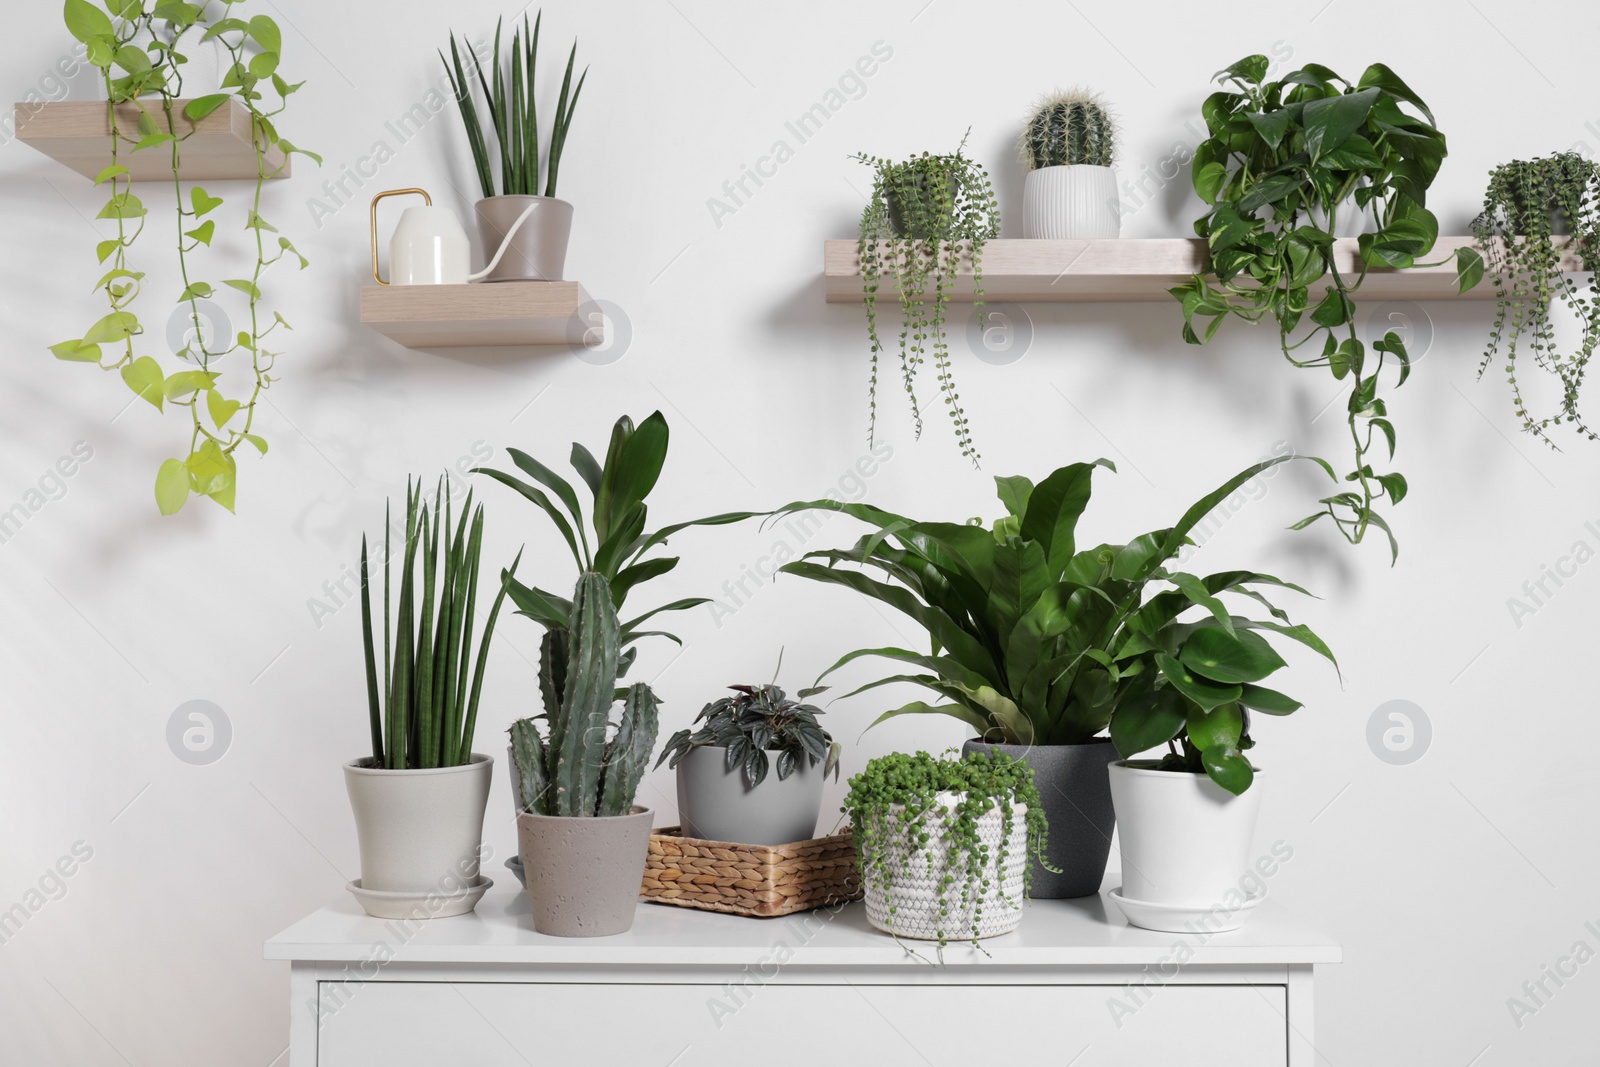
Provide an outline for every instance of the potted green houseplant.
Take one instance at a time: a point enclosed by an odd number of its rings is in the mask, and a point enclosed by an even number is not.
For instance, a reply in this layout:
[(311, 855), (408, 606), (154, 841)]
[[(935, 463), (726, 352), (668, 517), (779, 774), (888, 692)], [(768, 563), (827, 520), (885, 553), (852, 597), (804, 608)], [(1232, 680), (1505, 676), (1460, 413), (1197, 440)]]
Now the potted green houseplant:
[(441, 484), (431, 507), (422, 500), (422, 485), (408, 486), (403, 559), (391, 618), (391, 552), (387, 509), (383, 550), (383, 659), (377, 661), (367, 541), (363, 538), (360, 562), (361, 611), (372, 753), (344, 765), (345, 780), (355, 818), (361, 858), (361, 878), (348, 886), (370, 915), (394, 918), (433, 918), (470, 912), (491, 882), (478, 871), (483, 816), (490, 786), (493, 758), (471, 751), (490, 639), (505, 595), (503, 584), (473, 649), (484, 513), (469, 493), (456, 522)]
[[(1387, 66), (1373, 63), (1355, 83), (1316, 63), (1269, 81), (1267, 56), (1254, 54), (1217, 73), (1223, 88), (1207, 97), (1201, 109), (1209, 136), (1194, 151), (1191, 180), (1206, 209), (1194, 228), (1207, 247), (1208, 269), (1170, 292), (1183, 305), (1185, 341), (1205, 344), (1229, 314), (1252, 324), (1267, 319), (1276, 325), (1283, 354), (1294, 366), (1323, 369), (1348, 388), (1346, 417), (1355, 457), (1349, 488), (1321, 500), (1322, 509), (1302, 521), (1302, 527), (1327, 516), (1345, 539), (1359, 544), (1373, 526), (1384, 532), (1396, 557), (1398, 546), (1378, 505), (1400, 503), (1409, 488), (1403, 474), (1376, 470), (1382, 446), (1393, 460), (1397, 435), (1378, 385), (1385, 364), (1395, 367), (1395, 387), (1406, 382), (1410, 358), (1398, 333), (1389, 331), (1368, 350), (1358, 335), (1355, 297), (1370, 269), (1417, 267), (1436, 241), (1439, 222), (1426, 206), (1426, 194), (1446, 154), (1446, 142), (1425, 102)], [(1342, 213), (1372, 212), (1376, 227), (1359, 235), (1354, 273), (1342, 271), (1335, 243)], [(1461, 290), (1471, 288), (1483, 272), (1477, 251), (1465, 247), (1455, 254)]]
[(500, 181), (497, 193), (489, 146), (473, 97), (473, 86), (453, 33), (449, 60), (441, 54), (462, 118), (483, 196), (474, 207), (486, 259), (510, 236), (509, 246), (485, 281), (561, 280), (573, 216), (572, 203), (556, 198), (559, 170), (572, 117), (586, 77), (586, 69), (573, 84), (576, 43), (572, 46), (553, 116), (549, 120), (550, 135), (542, 157), (536, 93), (540, 12), (530, 29), (525, 15), (522, 31), (513, 31), (508, 62), (501, 61), (501, 25), (497, 23), (493, 49), (491, 85), (471, 48), (467, 49), (474, 78), (490, 115), (493, 137), (498, 150)]
[(886, 351), (878, 332), (877, 306), (880, 283), (887, 274), (899, 290), (904, 325), (899, 340), (901, 379), (910, 404), (918, 438), (922, 430), (922, 415), (915, 393), (916, 374), (931, 345), (941, 397), (949, 409), (961, 453), (976, 464), (979, 458), (954, 382), (944, 325), (951, 292), (964, 261), (970, 261), (980, 315), (983, 296), (981, 262), (984, 243), (999, 234), (1000, 216), (990, 179), (982, 165), (964, 156), (965, 137), (955, 153), (943, 155), (924, 153), (901, 162), (865, 155), (853, 157), (874, 169), (874, 187), (859, 224), (858, 250), (871, 349), (869, 397), (869, 443), (875, 439), (876, 393), (880, 353)]
[[(1600, 339), (1600, 285), (1596, 276), (1600, 254), (1600, 165), (1574, 152), (1499, 165), (1491, 173), (1482, 210), (1470, 226), (1492, 276), (1498, 302), (1496, 319), (1479, 370), (1480, 377), (1501, 355), (1522, 429), (1554, 447), (1545, 431), (1565, 423), (1591, 441), (1597, 437), (1579, 411), (1579, 398), (1588, 364)], [(1560, 397), (1556, 413), (1535, 418), (1530, 412), (1516, 369), (1517, 344), (1526, 336), (1537, 364), (1559, 381)], [(1576, 319), (1580, 330), (1575, 349), (1569, 356), (1559, 350), (1549, 308), (1558, 297)], [(1563, 259), (1577, 259), (1585, 276), (1575, 280), (1564, 271)], [(1557, 235), (1564, 236), (1566, 248), (1558, 247)]]
[[(542, 738), (535, 718), (521, 719), (511, 727), (512, 750), (517, 769), (519, 842), (535, 929), (540, 933), (573, 937), (604, 936), (631, 928), (648, 849), (654, 812), (633, 802), (649, 763), (658, 731), (657, 699), (648, 684), (636, 683), (619, 692), (621, 630), (607, 579), (595, 571), (586, 571), (578, 579), (566, 627), (549, 627), (541, 644), (539, 677), (548, 731)], [(621, 699), (617, 729), (607, 734), (611, 712)]]
[(736, 695), (707, 703), (695, 720), (698, 729), (681, 729), (668, 740), (656, 765), (666, 762), (676, 771), (679, 814), (683, 836), (706, 840), (763, 845), (779, 845), (808, 840), (815, 834), (825, 778), (831, 773), (837, 778), (840, 746), (819, 723), (820, 708), (799, 702), (825, 690), (826, 686), (800, 690), (799, 700), (790, 699), (774, 680), (767, 685), (730, 685)]
[(1121, 202), (1113, 166), (1117, 134), (1115, 124), (1103, 100), (1096, 94), (1079, 89), (1046, 97), (1032, 112), (1017, 145), (1026, 172), (1023, 195), (1023, 237), (1031, 239), (1116, 238), (1120, 231)]
[[(991, 526), (913, 520), (864, 504), (822, 500), (790, 505), (789, 510), (814, 507), (844, 512), (874, 528), (851, 548), (813, 552), (781, 571), (854, 590), (901, 611), (926, 630), (932, 644), (928, 653), (894, 647), (861, 649), (844, 655), (824, 676), (863, 656), (897, 663), (897, 671), (858, 688), (851, 695), (896, 682), (912, 682), (940, 696), (942, 703), (916, 701), (883, 713), (876, 721), (907, 714), (944, 714), (960, 719), (977, 733), (967, 752), (996, 750), (1027, 762), (1036, 776), (1051, 828), (1050, 865), (1035, 864), (1032, 891), (1038, 897), (1071, 897), (1096, 893), (1102, 882), (1115, 820), (1106, 769), (1118, 752), (1105, 733), (1121, 700), (1131, 699), (1148, 676), (1148, 658), (1125, 665), (1118, 658), (1162, 613), (1194, 605), (1226, 618), (1219, 594), (1259, 597), (1254, 586), (1283, 584), (1268, 576), (1234, 570), (1202, 578), (1166, 566), (1189, 541), (1188, 534), (1212, 508), (1258, 474), (1294, 456), (1281, 456), (1247, 468), (1193, 505), (1174, 526), (1142, 535), (1123, 545), (1079, 546), (1075, 528), (1090, 499), (1094, 468), (1115, 468), (1106, 460), (1061, 467), (1036, 485), (1025, 477), (995, 478), (1006, 513)], [(1286, 635), (1321, 646), (1311, 635), (1286, 628)], [(1282, 622), (1256, 623), (1271, 630)]]
[(998, 752), (969, 752), (959, 759), (940, 759), (921, 752), (912, 755), (897, 753), (871, 760), (864, 772), (852, 778), (844, 809), (852, 823), (869, 923), (896, 936), (939, 941), (941, 950), (949, 940), (973, 941), (1009, 932), (1020, 925), (1029, 876), (1028, 856), (1044, 857), (1049, 827), (1028, 765)]

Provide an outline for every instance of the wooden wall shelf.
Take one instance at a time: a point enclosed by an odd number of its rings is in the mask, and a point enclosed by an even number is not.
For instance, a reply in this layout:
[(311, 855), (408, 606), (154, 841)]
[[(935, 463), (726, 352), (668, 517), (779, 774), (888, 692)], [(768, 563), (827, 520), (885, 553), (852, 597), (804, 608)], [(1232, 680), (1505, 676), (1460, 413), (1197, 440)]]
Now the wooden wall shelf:
[[(986, 243), (982, 257), (985, 300), (1016, 302), (1173, 301), (1167, 290), (1186, 282), (1205, 265), (1204, 244), (1199, 238), (1058, 240), (995, 239)], [(1494, 285), (1487, 279), (1465, 294), (1457, 294), (1456, 272), (1450, 258), (1457, 248), (1474, 243), (1472, 237), (1440, 237), (1426, 259), (1448, 261), (1440, 266), (1399, 271), (1370, 271), (1360, 290), (1361, 298), (1425, 300), (1495, 299)], [(824, 268), (826, 302), (855, 303), (862, 299), (862, 281), (855, 239), (825, 241)], [(952, 301), (974, 301), (970, 259), (963, 256)], [(1343, 238), (1334, 245), (1340, 272), (1355, 272), (1357, 241)], [(1582, 269), (1575, 254), (1566, 250), (1563, 265), (1568, 270)], [(892, 282), (883, 283), (882, 296), (898, 298)]]
[[(106, 102), (64, 101), (39, 104), (16, 103), (13, 116), (17, 138), (91, 180), (111, 163), (109, 114)], [(185, 99), (174, 100), (180, 130), (190, 131), (181, 146), (180, 180), (254, 179), (258, 164), (251, 138), (251, 116), (245, 105), (233, 99), (194, 124), (180, 115)], [(132, 181), (172, 180), (169, 146), (154, 147), (134, 154), (131, 144), (123, 144), (118, 150), (119, 163), (129, 167)], [(139, 106), (131, 102), (117, 106), (118, 130), (137, 141)], [(265, 165), (273, 178), (288, 178), (290, 169), (281, 150), (274, 146), (266, 152)]]
[(364, 286), (360, 293), (360, 322), (409, 348), (598, 344), (603, 342), (602, 330), (582, 321), (577, 312), (590, 299), (580, 284), (574, 281), (547, 282), (528, 281), (409, 286)]

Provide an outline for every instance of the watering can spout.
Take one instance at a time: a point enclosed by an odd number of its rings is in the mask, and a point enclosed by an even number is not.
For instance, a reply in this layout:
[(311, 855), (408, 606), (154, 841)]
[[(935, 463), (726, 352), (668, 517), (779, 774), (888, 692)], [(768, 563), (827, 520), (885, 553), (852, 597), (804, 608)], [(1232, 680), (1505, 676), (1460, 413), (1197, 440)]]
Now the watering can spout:
[(483, 270), (465, 275), (467, 281), (478, 281), (489, 275), (498, 265), (508, 249), (512, 247), (512, 243), (519, 229), (540, 205), (540, 201), (535, 199), (526, 206), (506, 232), (494, 254)]
[(456, 284), (478, 281), (491, 275), (501, 263), (519, 231), (542, 204), (563, 203), (542, 198), (531, 199), (501, 236), (493, 255), (483, 270), (470, 273), (470, 245), (465, 231), (457, 219), (444, 208), (434, 206), (428, 193), (418, 187), (380, 192), (373, 198), (371, 206), (371, 245), (373, 278), (380, 285), (392, 284), (381, 276), (377, 241), (377, 209), (379, 201), (387, 197), (402, 195), (420, 195), (425, 205), (409, 207), (402, 214), (390, 241), (390, 269), (394, 283), (402, 285)]

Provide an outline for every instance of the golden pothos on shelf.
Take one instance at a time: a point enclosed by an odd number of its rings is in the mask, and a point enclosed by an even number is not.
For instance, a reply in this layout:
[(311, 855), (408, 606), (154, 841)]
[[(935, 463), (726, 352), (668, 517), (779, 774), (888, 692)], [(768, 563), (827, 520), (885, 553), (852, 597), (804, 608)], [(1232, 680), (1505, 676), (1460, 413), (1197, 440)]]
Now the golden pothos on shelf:
[[(267, 337), (288, 322), (263, 307), (260, 284), (267, 268), (288, 256), (305, 268), (306, 259), (259, 214), (264, 181), (281, 173), (293, 153), (321, 160), (278, 135), (273, 122), (302, 83), (289, 84), (278, 74), (281, 40), (279, 28), (269, 16), (233, 17), (234, 2), (185, 3), (172, 0), (65, 0), (65, 26), (86, 48), (87, 61), (101, 71), (107, 94), (111, 162), (94, 180), (110, 192), (97, 217), (115, 223), (116, 236), (99, 242), (96, 256), (107, 269), (94, 285), (107, 299), (109, 310), (82, 335), (50, 346), (56, 357), (116, 371), (133, 394), (163, 412), (173, 407), (187, 413), (190, 433), (186, 454), (163, 461), (155, 480), (156, 501), (163, 515), (178, 512), (193, 492), (233, 510), (236, 487), (235, 451), (246, 442), (265, 455), (268, 442), (254, 429), (257, 406), (272, 381), (278, 352), (267, 348)], [(133, 191), (128, 154), (157, 150), (170, 155), (183, 328), (181, 344), (170, 353), (185, 365), (170, 372), (156, 356), (140, 351), (148, 334), (134, 310), (146, 272), (131, 268), (127, 254), (149, 221), (150, 211)], [(251, 115), (256, 166), (248, 199), (232, 219), (223, 210), (225, 201), (199, 185), (180, 185), (182, 149), (195, 124), (235, 100)], [(236, 225), (245, 230), (254, 256), (235, 268), (221, 263), (216, 285), (199, 277), (199, 248), (210, 250), (219, 228)], [(182, 100), (186, 44), (219, 49), (220, 91)], [(237, 330), (224, 310), (220, 329), (207, 302), (230, 289), (245, 300), (245, 316)], [(137, 108), (137, 138), (118, 130), (116, 109), (130, 104)], [(249, 371), (225, 374), (216, 362), (235, 353), (249, 356)]]

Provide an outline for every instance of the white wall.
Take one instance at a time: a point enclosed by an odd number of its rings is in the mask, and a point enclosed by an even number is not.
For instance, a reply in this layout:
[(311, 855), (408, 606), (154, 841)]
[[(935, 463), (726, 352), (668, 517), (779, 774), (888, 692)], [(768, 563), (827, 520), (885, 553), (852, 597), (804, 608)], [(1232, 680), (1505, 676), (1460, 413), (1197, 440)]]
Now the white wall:
[[(8, 1064), (267, 1064), (285, 1048), (286, 968), (260, 961), (260, 941), (341, 892), (358, 867), (339, 764), (362, 751), (366, 732), (356, 610), (314, 622), (308, 602), (339, 577), (406, 477), (511, 444), (561, 461), (574, 437), (599, 447), (618, 413), (667, 412), (675, 442), (654, 508), (660, 521), (823, 494), (865, 454), (865, 334), (860, 309), (822, 303), (821, 241), (851, 234), (869, 174), (847, 154), (950, 150), (971, 124), (971, 150), (996, 176), (1009, 235), (1017, 234), (1021, 179), (1010, 142), (1031, 98), (1060, 84), (1099, 86), (1119, 105), (1129, 179), (1186, 148), (1211, 72), (1254, 50), (1355, 73), (1386, 60), (1432, 104), (1452, 147), (1432, 200), (1447, 233), (1463, 233), (1493, 163), (1600, 141), (1600, 82), (1588, 53), (1600, 20), (1591, 4), (1471, 5), (1330, 0), (1224, 5), (904, 2), (547, 4), (544, 30), (552, 54), (576, 33), (590, 70), (560, 188), (578, 207), (568, 274), (627, 312), (633, 343), (612, 366), (516, 350), (406, 351), (358, 325), (357, 292), (367, 276), (366, 201), (376, 190), (421, 184), (465, 216), (472, 193), (458, 120), (446, 112), (403, 147), (385, 127), (434, 86), (446, 30), (488, 31), (501, 5), (279, 1), (289, 72), (309, 80), (282, 130), (327, 159), (270, 188), (265, 213), (313, 259), (310, 271), (272, 275), (269, 292), (296, 327), (261, 422), (273, 453), (242, 461), (237, 518), (207, 504), (162, 521), (151, 502), (152, 473), (182, 433), (94, 368), (56, 363), (44, 349), (93, 321), (97, 195), (86, 182), (15, 141), (0, 147), (6, 370), (0, 384), (0, 508), (10, 507), (80, 440), (93, 456), (1, 551), (0, 909), (21, 901), (77, 842), (93, 856), (0, 949), (0, 1040)], [(1352, 551), (1325, 531), (1286, 535), (1319, 486), (1303, 472), (1286, 473), (1224, 524), (1194, 566), (1257, 565), (1323, 593), (1299, 611), (1340, 653), (1344, 680), (1305, 656), (1293, 661), (1304, 713), (1259, 727), (1266, 804), (1258, 843), (1291, 842), (1295, 856), (1270, 887), (1284, 905), (1343, 940), (1347, 962), (1320, 973), (1319, 1045), (1329, 1063), (1575, 1063), (1600, 997), (1600, 963), (1586, 966), (1518, 1027), (1506, 1001), (1581, 941), (1600, 949), (1592, 769), (1596, 568), (1586, 567), (1518, 627), (1506, 602), (1579, 541), (1600, 549), (1600, 449), (1574, 440), (1559, 454), (1519, 435), (1503, 382), (1473, 380), (1492, 304), (1427, 306), (1433, 340), (1412, 381), (1391, 400), (1413, 496), (1391, 514), (1403, 546), (1397, 568), (1376, 543)], [(1171, 521), (1193, 498), (1282, 442), (1344, 462), (1342, 421), (1314, 415), (1339, 391), (1331, 379), (1285, 366), (1267, 332), (1229, 324), (1205, 351), (1181, 345), (1176, 305), (1032, 306), (1032, 350), (1009, 367), (979, 363), (958, 341), (957, 376), (986, 463), (966, 467), (939, 417), (916, 444), (892, 381), (879, 407), (892, 456), (867, 483), (870, 500), (932, 518), (993, 515), (991, 477), (1109, 454), (1123, 473), (1101, 480), (1088, 535), (1120, 539)], [(676, 729), (725, 683), (767, 677), (782, 646), (787, 680), (799, 686), (846, 648), (916, 634), (839, 592), (783, 578), (718, 623), (704, 610), (680, 621), (686, 650), (647, 656)], [(894, 54), (765, 187), (717, 226), (706, 204), (880, 40)], [(746, 527), (682, 534), (683, 566), (654, 595), (716, 594), (780, 536)], [(0, 40), (0, 99), (20, 101), (71, 43), (49, 5), (17, 5)], [(479, 748), (535, 705), (535, 625), (512, 619), (495, 644)], [(570, 582), (566, 555), (527, 506), (488, 486), (491, 558), (507, 558), (523, 541), (542, 581)], [(898, 723), (855, 739), (880, 703), (833, 709), (851, 773), (877, 752), (952, 742), (953, 727)], [(1368, 749), (1368, 717), (1395, 698), (1425, 708), (1435, 734), (1421, 762), (1391, 767)], [(234, 737), (220, 762), (191, 767), (168, 750), (167, 719), (193, 698), (224, 708)], [(1130, 215), (1127, 237), (1185, 235), (1197, 208), (1182, 174)], [(382, 139), (396, 156), (318, 226), (310, 202)], [(501, 858), (516, 847), (505, 784), (497, 779), (487, 837)], [(171, 277), (150, 279), (145, 315), (159, 324)], [(140, 246), (144, 266), (167, 257), (161, 223)], [(664, 819), (671, 815), (670, 778), (653, 776)], [(816, 542), (854, 537), (839, 519)]]

